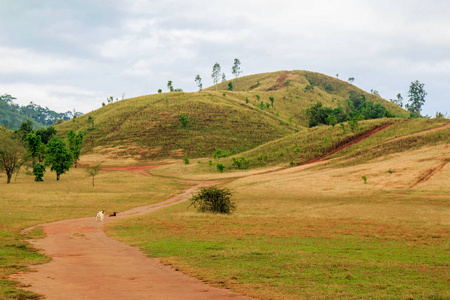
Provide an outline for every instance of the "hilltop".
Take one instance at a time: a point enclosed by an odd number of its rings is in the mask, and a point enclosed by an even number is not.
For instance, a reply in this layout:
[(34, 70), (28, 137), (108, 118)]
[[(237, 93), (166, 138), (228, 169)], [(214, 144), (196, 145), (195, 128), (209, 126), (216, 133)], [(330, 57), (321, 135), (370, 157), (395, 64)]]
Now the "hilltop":
[[(309, 122), (309, 117), (305, 111), (319, 102), (333, 110), (341, 106), (344, 114), (350, 111), (347, 100), (352, 95), (383, 106), (390, 114), (404, 118), (409, 116), (408, 112), (381, 97), (366, 92), (344, 81), (321, 74), (304, 71), (280, 71), (247, 76), (218, 84), (202, 91), (190, 93), (176, 92), (148, 95), (119, 101), (106, 105), (95, 111), (59, 125), (57, 129), (60, 135), (65, 135), (70, 129), (86, 131), (83, 153), (98, 153), (125, 158), (148, 159), (174, 158), (187, 156), (191, 158), (208, 157), (218, 148), (234, 153), (238, 153), (250, 150), (269, 142), (306, 130)], [(187, 122), (183, 125), (179, 116), (184, 117)], [(234, 90), (228, 90), (231, 81)]]

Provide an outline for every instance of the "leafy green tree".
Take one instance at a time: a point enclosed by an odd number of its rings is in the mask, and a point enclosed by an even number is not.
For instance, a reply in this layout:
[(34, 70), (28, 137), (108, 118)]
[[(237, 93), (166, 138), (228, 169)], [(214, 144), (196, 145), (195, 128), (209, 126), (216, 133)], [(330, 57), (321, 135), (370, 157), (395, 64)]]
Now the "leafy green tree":
[(291, 80), (287, 79), (283, 82), (284, 86), (286, 86), (288, 92), (289, 88), (290, 84), (291, 86)]
[(170, 79), (167, 84), (167, 86), (170, 92), (173, 92), (174, 91), (173, 84), (173, 83)]
[(61, 174), (65, 174), (69, 170), (73, 163), (73, 157), (71, 151), (66, 147), (66, 143), (61, 139), (55, 136), (49, 142), (45, 160), (46, 165), (51, 166), (51, 171), (55, 171), (57, 176), (57, 180), (59, 180)]
[(87, 123), (91, 125), (91, 128), (89, 129), (93, 130), (94, 128), (94, 118), (93, 120), (92, 116), (89, 116), (87, 120)]
[(408, 104), (405, 105), (406, 109), (412, 113), (416, 114), (420, 114), (421, 110), (421, 108), (425, 102), (425, 98), (427, 94), (425, 90), (424, 89), (424, 84), (419, 82), (417, 79), (415, 82), (411, 82), (411, 83), (408, 94), (409, 97)]
[(4, 171), (7, 176), (7, 183), (10, 183), (13, 174), (16, 172), (18, 173), (21, 167), (26, 161), (27, 151), (25, 146), (23, 142), (20, 137), (12, 133), (5, 129), (0, 128), (0, 171)]
[(43, 180), (42, 177), (43, 177), (46, 170), (45, 165), (40, 163), (36, 163), (33, 168), (33, 173), (35, 176), (35, 181), (40, 182), (44, 181)]
[(233, 83), (230, 81), (228, 84), (228, 90), (233, 91)]
[(40, 129), (36, 131), (36, 135), (39, 135), (43, 144), (48, 144), (48, 143), (53, 136), (57, 133), (57, 130), (52, 126), (50, 126), (45, 129)]
[(213, 67), (212, 74), (211, 73), (211, 78), (212, 78), (214, 83), (216, 86), (216, 91), (217, 89), (217, 85), (220, 79), (221, 73), (221, 69), (220, 65), (216, 62)]
[(337, 123), (337, 119), (336, 115), (332, 114), (333, 115), (329, 115), (326, 119), (327, 123), (333, 127), (334, 128)]
[(274, 97), (269, 97), (269, 99), (271, 103), (272, 109), (274, 106)]
[(20, 136), (22, 140), (26, 140), (25, 139), (28, 134), (33, 132), (33, 125), (32, 127), (33, 122), (29, 120), (26, 120), (28, 121), (22, 123), (19, 128), (19, 129), (15, 131), (16, 134)]
[(197, 76), (196, 74), (195, 81), (196, 83), (199, 88), (199, 91), (203, 90), (202, 89), (202, 84), (201, 80), (202, 80), (199, 74)]
[(182, 127), (185, 128), (187, 127), (190, 121), (186, 115), (181, 115), (179, 116), (179, 120), (180, 122)]
[(348, 80), (348, 82), (352, 84), (354, 81), (354, 77), (350, 77)]
[(235, 77), (236, 78), (235, 83), (235, 87), (237, 90), (237, 80), (240, 75), (242, 72), (240, 68), (241, 63), (239, 59), (235, 58), (234, 61), (234, 63), (232, 69), (232, 73)]
[(73, 156), (74, 161), (73, 162), (75, 167), (77, 167), (77, 163), (79, 159), (81, 153), (81, 149), (83, 144), (84, 137), (84, 133), (83, 131), (79, 131), (77, 135), (73, 130), (71, 130), (67, 133), (67, 137), (69, 144), (69, 148)]
[(222, 73), (222, 81), (220, 82), (226, 82), (227, 81), (225, 73)]
[(34, 167), (36, 162), (36, 158), (39, 157), (41, 150), (41, 146), (42, 142), (41, 140), (41, 136), (37, 135), (36, 134), (32, 132), (27, 135), (25, 139), (28, 145), (28, 150), (30, 153), (32, 157), (32, 166)]
[(88, 174), (92, 177), (92, 184), (94, 187), (94, 179), (97, 174), (101, 171), (101, 165), (99, 164), (97, 165), (93, 165), (95, 166), (88, 167), (85, 169)]

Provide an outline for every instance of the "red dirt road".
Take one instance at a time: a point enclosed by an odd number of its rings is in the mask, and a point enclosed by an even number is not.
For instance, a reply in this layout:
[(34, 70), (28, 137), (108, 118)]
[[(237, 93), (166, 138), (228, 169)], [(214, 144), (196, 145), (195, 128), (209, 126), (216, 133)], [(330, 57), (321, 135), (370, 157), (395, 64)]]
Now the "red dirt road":
[[(138, 249), (127, 245), (106, 236), (103, 229), (103, 223), (95, 220), (95, 216), (88, 218), (62, 221), (43, 225), (47, 238), (30, 241), (38, 248), (43, 249), (46, 255), (53, 259), (50, 263), (35, 266), (36, 272), (15, 275), (13, 279), (31, 286), (24, 288), (43, 295), (49, 300), (116, 299), (227, 299), (253, 299), (232, 292), (228, 290), (211, 287), (197, 279), (185, 275), (148, 257)], [(195, 186), (182, 194), (174, 196), (159, 204), (137, 208), (118, 214), (116, 218), (105, 216), (105, 222), (127, 217), (149, 213), (163, 207), (186, 201), (199, 186)]]

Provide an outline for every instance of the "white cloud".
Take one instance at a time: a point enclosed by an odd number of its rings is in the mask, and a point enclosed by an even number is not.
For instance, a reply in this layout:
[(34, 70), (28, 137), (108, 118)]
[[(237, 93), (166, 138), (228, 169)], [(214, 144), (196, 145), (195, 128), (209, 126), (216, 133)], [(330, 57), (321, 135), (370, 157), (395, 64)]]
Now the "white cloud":
[(47, 74), (55, 72), (75, 70), (81, 66), (71, 59), (65, 59), (56, 57), (52, 55), (39, 54), (27, 49), (19, 48), (0, 47), (0, 74), (9, 74), (13, 73), (32, 74), (36, 75), (43, 74)]
[[(23, 106), (32, 102), (43, 107), (47, 107), (57, 112), (63, 112), (74, 109), (80, 112), (87, 112), (92, 110), (101, 106), (101, 102), (106, 98), (102, 92), (91, 90), (86, 90), (73, 86), (51, 85), (47, 85), (23, 83), (16, 83), (12, 84), (0, 84), (0, 88), (1, 94), (6, 93), (11, 95), (16, 98), (15, 103)], [(93, 105), (94, 102), (99, 104)]]

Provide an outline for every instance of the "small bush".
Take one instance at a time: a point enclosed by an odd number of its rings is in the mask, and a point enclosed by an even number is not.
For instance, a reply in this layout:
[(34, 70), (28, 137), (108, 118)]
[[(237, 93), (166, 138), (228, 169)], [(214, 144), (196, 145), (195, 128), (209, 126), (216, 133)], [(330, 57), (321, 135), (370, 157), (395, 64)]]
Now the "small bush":
[(366, 176), (362, 176), (362, 178), (364, 182), (364, 184), (367, 184), (367, 177)]
[(183, 160), (185, 164), (190, 164), (190, 161), (188, 157), (186, 156), (181, 159)]
[(35, 176), (35, 181), (41, 182), (42, 181), (43, 181), (42, 177), (43, 177), (46, 170), (44, 165), (37, 162), (33, 168), (33, 173)]
[(208, 187), (201, 187), (198, 193), (191, 198), (189, 207), (193, 206), (200, 212), (211, 212), (216, 213), (229, 214), (233, 212), (236, 208), (235, 202), (231, 200), (232, 193), (230, 189), (226, 188), (220, 188), (213, 186)]
[(219, 163), (216, 165), (218, 171), (222, 173), (224, 171), (225, 167), (223, 164)]

